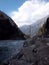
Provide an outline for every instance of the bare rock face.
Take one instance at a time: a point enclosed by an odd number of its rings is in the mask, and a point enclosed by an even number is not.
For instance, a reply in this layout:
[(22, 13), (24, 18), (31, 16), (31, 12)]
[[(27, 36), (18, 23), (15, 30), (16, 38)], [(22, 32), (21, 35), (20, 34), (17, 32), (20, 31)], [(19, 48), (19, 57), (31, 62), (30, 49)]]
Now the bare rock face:
[(21, 60), (17, 61), (19, 60), (12, 60), (14, 61), (10, 62), (10, 65), (32, 65), (30, 64), (25, 61)]
[(49, 16), (46, 20), (46, 21), (43, 25), (39, 30), (38, 35), (40, 38), (42, 36), (46, 38), (46, 37), (49, 38)]
[(49, 51), (48, 53), (49, 49), (49, 46), (46, 46), (44, 47), (38, 51), (38, 65), (49, 65)]
[(49, 37), (49, 17), (48, 17), (46, 22), (45, 25), (45, 30), (46, 28), (45, 35), (47, 37)]
[(13, 20), (11, 18), (1, 11), (0, 12), (0, 40), (14, 40), (25, 39), (24, 35), (20, 30)]

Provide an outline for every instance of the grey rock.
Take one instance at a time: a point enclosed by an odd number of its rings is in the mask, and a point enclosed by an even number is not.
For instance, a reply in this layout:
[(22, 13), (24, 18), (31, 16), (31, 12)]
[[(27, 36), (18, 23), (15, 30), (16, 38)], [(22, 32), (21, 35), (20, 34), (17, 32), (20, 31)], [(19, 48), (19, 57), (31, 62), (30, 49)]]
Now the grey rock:
[(35, 62), (36, 60), (34, 53), (33, 55), (33, 50), (35, 46), (36, 45), (33, 45), (29, 47), (24, 47), (22, 51), (24, 55), (26, 61), (29, 62)]
[(22, 60), (12, 60), (14, 61), (10, 62), (10, 65), (30, 65), (30, 64)]

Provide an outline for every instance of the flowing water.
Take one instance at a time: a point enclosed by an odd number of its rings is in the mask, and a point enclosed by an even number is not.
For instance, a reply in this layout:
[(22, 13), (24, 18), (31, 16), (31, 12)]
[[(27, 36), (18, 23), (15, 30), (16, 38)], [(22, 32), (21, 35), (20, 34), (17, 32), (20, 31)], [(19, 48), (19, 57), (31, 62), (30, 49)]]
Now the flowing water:
[(3, 41), (0, 41), (0, 63), (2, 61), (10, 58), (17, 54), (21, 49), (23, 46), (24, 40), (16, 40), (18, 41), (14, 40), (15, 41), (11, 40), (7, 40)]

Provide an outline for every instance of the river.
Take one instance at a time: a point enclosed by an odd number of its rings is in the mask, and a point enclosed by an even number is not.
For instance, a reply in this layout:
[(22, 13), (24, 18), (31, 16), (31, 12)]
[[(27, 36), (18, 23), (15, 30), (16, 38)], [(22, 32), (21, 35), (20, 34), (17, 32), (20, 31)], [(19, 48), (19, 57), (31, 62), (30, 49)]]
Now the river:
[(21, 49), (23, 46), (24, 40), (16, 40), (18, 41), (14, 40), (2, 40), (4, 41), (0, 41), (0, 63), (2, 61), (10, 58), (17, 54)]

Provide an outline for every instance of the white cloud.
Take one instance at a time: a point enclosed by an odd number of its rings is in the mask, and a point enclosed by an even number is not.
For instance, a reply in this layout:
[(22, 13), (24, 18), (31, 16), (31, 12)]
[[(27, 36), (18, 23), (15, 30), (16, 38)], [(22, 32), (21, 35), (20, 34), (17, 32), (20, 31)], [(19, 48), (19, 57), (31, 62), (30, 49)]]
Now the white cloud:
[(18, 11), (13, 11), (11, 14), (11, 18), (15, 21), (18, 26), (27, 25), (34, 23), (34, 22), (43, 17), (44, 17), (49, 14), (49, 2), (46, 3), (45, 1), (37, 0), (27, 0), (27, 1), (23, 3), (23, 4), (19, 9), (18, 7)]

